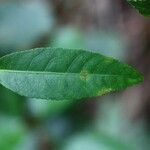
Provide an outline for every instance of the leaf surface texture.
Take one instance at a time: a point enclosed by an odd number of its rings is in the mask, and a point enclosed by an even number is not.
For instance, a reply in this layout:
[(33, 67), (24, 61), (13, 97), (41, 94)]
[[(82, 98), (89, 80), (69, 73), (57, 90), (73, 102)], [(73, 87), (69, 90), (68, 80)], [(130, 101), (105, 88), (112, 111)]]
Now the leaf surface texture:
[(7, 88), (21, 95), (33, 98), (47, 99), (56, 100), (69, 100), (85, 98), (100, 96), (109, 92), (123, 89), (143, 81), (143, 78), (140, 73), (133, 68), (112, 58), (103, 56), (101, 54), (83, 50), (66, 49), (58, 48), (51, 48), (40, 48), (24, 51), (13, 53), (0, 58), (0, 83)]

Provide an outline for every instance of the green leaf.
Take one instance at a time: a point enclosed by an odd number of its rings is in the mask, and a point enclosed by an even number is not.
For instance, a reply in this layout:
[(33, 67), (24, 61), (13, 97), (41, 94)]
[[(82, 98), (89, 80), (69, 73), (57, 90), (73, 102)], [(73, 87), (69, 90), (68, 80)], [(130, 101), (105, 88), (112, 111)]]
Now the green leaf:
[(150, 0), (127, 0), (131, 5), (135, 7), (135, 9), (136, 9), (142, 14), (146, 16), (150, 16)]
[(102, 55), (98, 53), (93, 53), (89, 51), (68, 49), (56, 48), (38, 48), (33, 50), (19, 52), (10, 54), (5, 56), (0, 59), (0, 83), (6, 87), (19, 94), (25, 96), (33, 98), (50, 99), (55, 100), (74, 99), (78, 99), (90, 97), (100, 96), (109, 92), (126, 88), (126, 87), (131, 86), (140, 82), (144, 80), (140, 73), (131, 67), (116, 60)]

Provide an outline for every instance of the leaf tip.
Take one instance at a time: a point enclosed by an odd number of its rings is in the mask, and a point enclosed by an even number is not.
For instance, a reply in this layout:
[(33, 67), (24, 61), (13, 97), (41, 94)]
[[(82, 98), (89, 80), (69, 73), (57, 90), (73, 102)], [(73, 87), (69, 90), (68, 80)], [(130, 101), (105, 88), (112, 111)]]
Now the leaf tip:
[(144, 76), (143, 76), (141, 72), (140, 74), (140, 72), (136, 70), (135, 73), (136, 75), (134, 81), (135, 79), (135, 84), (138, 84), (143, 82), (144, 80)]

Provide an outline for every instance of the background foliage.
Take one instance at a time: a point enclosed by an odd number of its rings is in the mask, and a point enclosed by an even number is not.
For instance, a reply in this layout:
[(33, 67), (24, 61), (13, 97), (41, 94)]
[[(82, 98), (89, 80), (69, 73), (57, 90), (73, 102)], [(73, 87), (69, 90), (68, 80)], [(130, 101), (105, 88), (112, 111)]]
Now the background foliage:
[(124, 0), (115, 0), (115, 2), (111, 0), (59, 0), (5, 0), (0, 2), (0, 56), (19, 50), (23, 50), (38, 47), (49, 46), (70, 48), (83, 48), (94, 49), (105, 55), (112, 56), (121, 60), (129, 63), (137, 68), (144, 73), (145, 81), (143, 85), (131, 88), (123, 92), (117, 93), (86, 101), (60, 101), (62, 102), (33, 99), (28, 99), (17, 95), (13, 93), (1, 86), (0, 89), (0, 149), (5, 150), (76, 150), (84, 149), (91, 150), (149, 150), (150, 146), (150, 96), (149, 90), (150, 84), (150, 72), (149, 68), (150, 62), (149, 44), (150, 34), (150, 20), (140, 15)]

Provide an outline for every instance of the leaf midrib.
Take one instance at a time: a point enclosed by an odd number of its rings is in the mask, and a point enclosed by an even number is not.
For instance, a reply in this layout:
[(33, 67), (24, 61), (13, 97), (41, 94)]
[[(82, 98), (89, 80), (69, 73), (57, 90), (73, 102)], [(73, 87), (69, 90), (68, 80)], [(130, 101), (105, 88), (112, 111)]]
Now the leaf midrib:
[[(0, 72), (15, 73), (22, 73), (37, 74), (47, 74), (62, 75), (68, 74), (75, 75), (79, 75), (77, 74), (81, 75), (82, 73), (83, 72), (74, 73), (68, 72), (62, 73), (64, 72), (50, 72), (46, 71), (48, 72), (42, 71), (30, 71), (26, 70), (28, 71), (16, 70), (0, 70)], [(134, 78), (130, 75), (126, 75), (114, 74), (102, 74), (92, 73), (88, 73), (88, 75), (104, 76), (109, 76), (114, 77), (112, 76), (116, 77), (114, 76), (126, 77), (124, 78), (128, 77), (132, 78), (132, 79)]]

